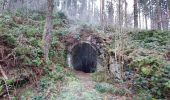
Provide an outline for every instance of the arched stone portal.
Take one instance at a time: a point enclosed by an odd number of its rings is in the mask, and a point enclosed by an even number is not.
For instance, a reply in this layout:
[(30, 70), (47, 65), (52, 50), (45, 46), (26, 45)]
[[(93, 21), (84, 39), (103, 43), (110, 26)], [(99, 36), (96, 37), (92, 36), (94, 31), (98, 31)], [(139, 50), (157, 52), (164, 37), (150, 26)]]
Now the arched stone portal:
[(96, 71), (97, 63), (97, 53), (94, 47), (92, 46), (88, 43), (81, 43), (77, 44), (72, 48), (71, 53), (72, 51), (71, 56), (71, 61), (72, 65), (75, 70), (82, 71), (87, 73), (91, 73)]

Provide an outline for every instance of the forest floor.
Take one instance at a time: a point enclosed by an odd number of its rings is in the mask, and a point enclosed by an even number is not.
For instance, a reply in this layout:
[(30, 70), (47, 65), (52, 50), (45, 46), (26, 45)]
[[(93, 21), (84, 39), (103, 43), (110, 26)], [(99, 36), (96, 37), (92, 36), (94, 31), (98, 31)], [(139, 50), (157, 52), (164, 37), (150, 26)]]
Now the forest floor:
[[(67, 85), (63, 86), (61, 92), (59, 94), (59, 100), (61, 99), (66, 100), (126, 100), (131, 98), (124, 96), (117, 96), (110, 93), (109, 92), (101, 93), (98, 91), (97, 92), (96, 86), (98, 83), (93, 80), (92, 75), (93, 74), (87, 73), (86, 73), (78, 71), (74, 71), (76, 79), (76, 80), (73, 81), (73, 80), (69, 82), (68, 83)], [(101, 84), (106, 84), (110, 85), (107, 83), (103, 83)]]

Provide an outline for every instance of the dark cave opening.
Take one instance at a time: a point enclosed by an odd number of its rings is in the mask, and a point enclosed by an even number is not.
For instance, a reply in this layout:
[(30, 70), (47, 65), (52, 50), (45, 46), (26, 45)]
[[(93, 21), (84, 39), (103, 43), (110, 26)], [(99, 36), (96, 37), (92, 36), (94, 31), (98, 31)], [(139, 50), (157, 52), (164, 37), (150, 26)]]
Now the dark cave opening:
[(96, 51), (90, 44), (86, 43), (80, 43), (76, 45), (75, 45), (72, 50), (72, 58), (71, 62), (72, 60), (72, 65), (75, 70), (80, 71), (87, 73), (92, 73), (96, 71), (97, 61), (97, 53)]

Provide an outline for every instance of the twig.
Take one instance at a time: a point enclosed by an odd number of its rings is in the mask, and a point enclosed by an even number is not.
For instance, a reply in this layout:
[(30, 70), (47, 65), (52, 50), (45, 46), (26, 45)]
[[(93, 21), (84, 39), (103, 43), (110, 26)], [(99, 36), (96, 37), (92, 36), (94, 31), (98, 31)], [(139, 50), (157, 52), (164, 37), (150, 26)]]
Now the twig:
[(3, 69), (1, 65), (0, 66), (0, 72), (2, 73), (4, 82), (5, 82), (5, 86), (7, 94), (9, 98), (9, 100), (11, 100), (9, 92), (8, 86), (6, 82), (7, 78), (8, 79), (7, 75), (6, 75), (4, 70)]

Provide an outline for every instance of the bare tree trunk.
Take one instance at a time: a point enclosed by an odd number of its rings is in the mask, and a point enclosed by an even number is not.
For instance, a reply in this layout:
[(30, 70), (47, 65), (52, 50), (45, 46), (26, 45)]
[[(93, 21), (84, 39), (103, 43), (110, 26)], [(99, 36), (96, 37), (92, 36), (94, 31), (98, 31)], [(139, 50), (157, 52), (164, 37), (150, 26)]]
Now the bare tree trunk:
[(167, 20), (169, 21), (167, 21), (168, 25), (168, 31), (170, 26), (169, 24), (170, 22), (170, 0), (167, 1), (168, 8), (167, 12), (168, 16), (167, 14), (168, 18)]
[(161, 30), (161, 10), (160, 12), (161, 9), (160, 4), (160, 0), (156, 0), (157, 10), (156, 8), (157, 14), (157, 29)]
[(143, 15), (145, 16), (145, 25), (147, 31), (148, 27), (147, 15)]
[(44, 57), (47, 62), (49, 59), (49, 57), (48, 56), (50, 47), (51, 41), (52, 25), (52, 17), (54, 5), (53, 6), (54, 0), (48, 0), (48, 8), (46, 18), (46, 20), (44, 28), (44, 33), (43, 38), (42, 42), (43, 40), (43, 47)]
[(13, 1), (12, 0), (8, 0), (8, 3), (7, 8), (8, 12), (11, 12), (11, 10), (13, 7)]
[(138, 28), (138, 0), (134, 0), (134, 28)]
[(109, 2), (108, 3), (108, 20), (107, 21), (109, 25), (112, 25), (113, 23), (113, 13), (114, 13), (113, 9), (113, 5), (112, 0)]
[(125, 0), (125, 27), (127, 27), (127, 7), (128, 3), (127, 5), (127, 0)]
[(170, 0), (167, 0), (168, 9), (169, 13), (169, 17), (170, 15)]
[(7, 0), (4, 0), (3, 3), (3, 10), (4, 10), (7, 3)]
[(101, 26), (104, 27), (104, 0), (101, 0), (100, 3), (100, 11), (101, 15), (100, 16)]
[(150, 3), (149, 7), (150, 5), (150, 16), (151, 26), (150, 24), (151, 29), (154, 29), (154, 24), (153, 11), (152, 0), (149, 0), (149, 5)]
[(102, 26), (102, 0), (100, 0), (100, 22)]
[(138, 13), (139, 19), (138, 18), (139, 24), (138, 22), (139, 26), (139, 29), (141, 29), (141, 13), (140, 4), (139, 7)]
[(169, 18), (169, 13), (168, 6), (169, 8), (168, 3), (166, 0), (167, 6), (165, 9), (165, 12), (162, 11), (162, 17), (161, 15), (162, 22), (161, 20), (162, 24), (162, 29), (164, 30), (168, 30)]
[(118, 13), (119, 25), (119, 29), (121, 26), (121, 20), (122, 22), (121, 15), (121, 0), (119, 0)]
[(92, 20), (94, 17), (94, 0), (92, 0)]
[(89, 0), (88, 3), (88, 22), (91, 22), (91, 0)]

